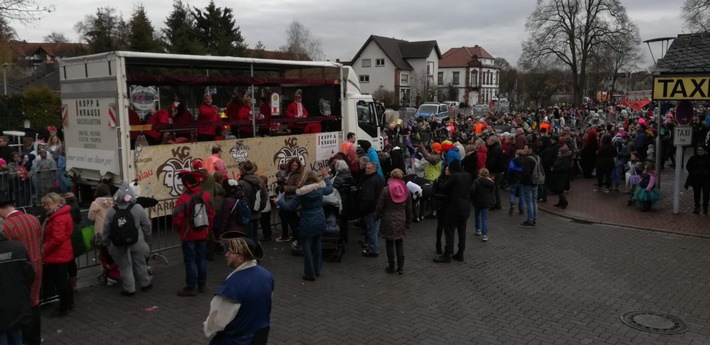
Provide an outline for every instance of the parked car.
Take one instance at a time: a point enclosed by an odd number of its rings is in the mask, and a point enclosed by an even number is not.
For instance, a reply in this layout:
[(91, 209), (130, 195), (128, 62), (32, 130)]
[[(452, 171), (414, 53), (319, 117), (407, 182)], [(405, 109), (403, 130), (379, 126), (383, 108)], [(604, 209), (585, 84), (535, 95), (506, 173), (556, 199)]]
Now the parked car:
[(448, 108), (448, 111), (451, 116), (455, 116), (458, 115), (459, 111), (459, 102), (455, 101), (446, 101), (442, 103), (445, 104), (446, 104)]
[(438, 120), (440, 120), (444, 118), (449, 117), (449, 112), (447, 104), (422, 104), (416, 112), (415, 116), (419, 118), (425, 118), (432, 117)]

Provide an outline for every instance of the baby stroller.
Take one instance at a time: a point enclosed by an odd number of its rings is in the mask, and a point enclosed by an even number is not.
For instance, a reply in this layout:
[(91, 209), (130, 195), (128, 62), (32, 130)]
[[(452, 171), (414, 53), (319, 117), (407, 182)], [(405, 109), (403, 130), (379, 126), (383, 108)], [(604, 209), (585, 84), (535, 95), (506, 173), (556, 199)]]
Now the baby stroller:
[(326, 220), (326, 230), (323, 236), (323, 251), (331, 251), (331, 258), (333, 261), (340, 262), (344, 253), (344, 239), (340, 230), (339, 224), (342, 208), (342, 200), (338, 190), (334, 189), (332, 193), (323, 197), (323, 208)]

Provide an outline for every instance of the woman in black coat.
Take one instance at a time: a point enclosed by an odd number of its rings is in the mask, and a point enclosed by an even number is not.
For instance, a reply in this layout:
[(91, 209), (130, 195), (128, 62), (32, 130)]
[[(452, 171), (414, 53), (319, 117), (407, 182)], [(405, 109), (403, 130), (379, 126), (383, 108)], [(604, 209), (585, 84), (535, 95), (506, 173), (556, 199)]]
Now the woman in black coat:
[(355, 203), (353, 199), (354, 195), (355, 180), (350, 172), (348, 164), (343, 160), (336, 160), (334, 164), (335, 174), (332, 185), (334, 189), (338, 190), (341, 197), (343, 210), (340, 218), (339, 225), (341, 233), (341, 238), (345, 244), (348, 242), (349, 221), (356, 218)]
[(594, 191), (600, 191), (604, 186), (604, 192), (607, 193), (610, 191), (612, 184), (611, 179), (611, 175), (614, 168), (614, 159), (618, 153), (612, 143), (612, 139), (610, 135), (607, 134), (602, 137), (600, 145), (596, 155), (596, 175), (598, 184)]
[(564, 191), (569, 189), (570, 183), (570, 172), (572, 152), (565, 146), (564, 146), (559, 149), (557, 158), (551, 168), (550, 175), (547, 180), (551, 192), (559, 195), (558, 203), (552, 206), (563, 208), (564, 209), (569, 205)]
[(703, 213), (708, 215), (708, 208), (710, 192), (710, 158), (707, 154), (702, 146), (697, 146), (695, 155), (690, 157), (686, 165), (688, 176), (685, 184), (685, 188), (692, 187), (694, 195), (694, 209), (692, 213), (699, 214), (700, 210), (700, 200), (701, 194), (703, 199)]

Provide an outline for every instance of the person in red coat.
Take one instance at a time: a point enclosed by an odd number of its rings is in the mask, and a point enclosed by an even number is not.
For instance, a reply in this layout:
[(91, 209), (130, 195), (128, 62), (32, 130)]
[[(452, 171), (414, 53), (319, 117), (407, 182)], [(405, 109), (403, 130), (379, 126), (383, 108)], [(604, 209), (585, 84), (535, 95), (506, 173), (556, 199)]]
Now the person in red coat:
[(252, 117), (252, 100), (251, 96), (246, 96), (237, 111), (237, 120), (243, 121), (247, 121), (250, 123), (238, 126), (239, 130), (239, 134), (238, 137), (243, 138), (253, 137), (253, 129), (251, 123)]
[(43, 207), (47, 212), (43, 225), (44, 231), (44, 246), (42, 254), (42, 258), (45, 265), (45, 278), (48, 280), (46, 285), (56, 289), (59, 296), (60, 302), (59, 307), (49, 315), (54, 317), (61, 316), (66, 316), (74, 307), (73, 291), (70, 287), (68, 277), (68, 268), (69, 264), (74, 258), (71, 240), (74, 226), (72, 218), (70, 213), (71, 207), (67, 205), (63, 197), (55, 193), (50, 193), (41, 199)]
[(199, 105), (198, 116), (198, 123), (199, 127), (197, 129), (198, 141), (213, 141), (215, 138), (217, 125), (218, 126), (221, 120), (217, 107), (212, 104), (212, 97), (209, 93), (205, 93), (203, 100), (203, 104)]
[[(285, 113), (288, 118), (304, 118), (308, 117), (308, 112), (306, 108), (302, 103), (302, 92), (299, 88), (294, 95), (294, 101), (286, 108)], [(299, 132), (302, 132), (305, 126), (304, 124), (290, 123), (289, 127)]]
[[(207, 249), (208, 235), (212, 230), (215, 215), (212, 197), (206, 192), (202, 191), (200, 185), (207, 177), (202, 173), (182, 170), (178, 175), (181, 179), (184, 187), (184, 192), (177, 200), (172, 214), (173, 226), (182, 241), (182, 249), (186, 275), (186, 286), (178, 292), (178, 296), (196, 296), (200, 292), (206, 292)], [(190, 217), (192, 213), (191, 205), (193, 195), (200, 195), (207, 207), (207, 213), (210, 226), (206, 229), (195, 229), (191, 227), (191, 221)]]

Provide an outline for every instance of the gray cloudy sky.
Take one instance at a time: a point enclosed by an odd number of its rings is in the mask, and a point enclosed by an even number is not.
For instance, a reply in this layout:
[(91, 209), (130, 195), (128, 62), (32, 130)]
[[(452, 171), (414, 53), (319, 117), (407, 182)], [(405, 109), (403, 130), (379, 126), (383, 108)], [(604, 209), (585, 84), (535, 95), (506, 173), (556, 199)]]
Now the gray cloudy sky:
[[(350, 60), (371, 34), (414, 41), (421, 40), (437, 40), (442, 53), (453, 47), (480, 45), (495, 57), (505, 57), (513, 66), (517, 62), (521, 49), (520, 42), (526, 38), (524, 22), (535, 6), (536, 0), (436, 0), (432, 1), (410, 0), (261, 0), (251, 1), (215, 0), (216, 6), (233, 8), (237, 24), (250, 47), (254, 47), (258, 41), (262, 41), (268, 50), (276, 50), (285, 43), (285, 29), (295, 19), (311, 30), (312, 34), (320, 39), (327, 59)], [(64, 33), (71, 41), (78, 41), (78, 36), (72, 27), (87, 14), (94, 14), (97, 7), (114, 6), (127, 20), (138, 1), (109, 2), (92, 0), (59, 1), (55, 0), (37, 0), (42, 5), (55, 5), (57, 10), (32, 26), (26, 27), (13, 23), (20, 38), (29, 41), (41, 41), (44, 36), (53, 31)], [(621, 0), (630, 16), (639, 27), (642, 40), (663, 37), (673, 37), (682, 32), (681, 0)], [(162, 28), (165, 19), (172, 9), (172, 0), (154, 0), (142, 2), (154, 26), (158, 29)], [(210, 0), (189, 0), (190, 5), (202, 8), (208, 4)], [(647, 56), (644, 66), (650, 64), (652, 60)], [(648, 49), (644, 43), (643, 52), (648, 56)], [(660, 52), (659, 46), (654, 53), (657, 59)]]

